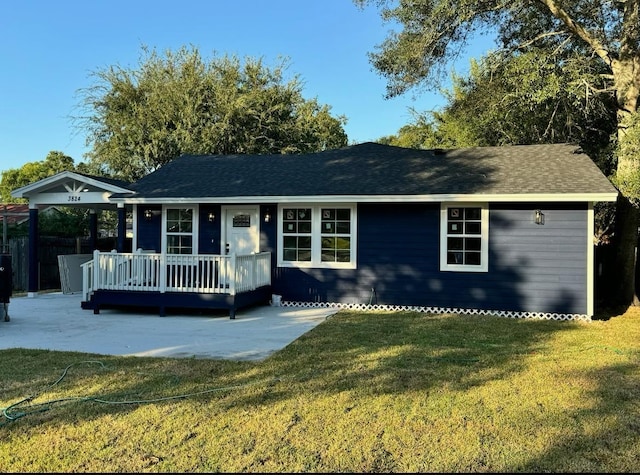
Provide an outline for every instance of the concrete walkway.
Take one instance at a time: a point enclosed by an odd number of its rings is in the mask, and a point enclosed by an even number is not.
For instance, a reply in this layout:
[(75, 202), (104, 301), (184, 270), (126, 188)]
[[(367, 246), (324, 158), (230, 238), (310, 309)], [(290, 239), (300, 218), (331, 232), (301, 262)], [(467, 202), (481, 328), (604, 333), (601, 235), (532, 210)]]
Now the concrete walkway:
[(90, 310), (84, 310), (80, 308), (81, 294), (48, 293), (30, 297), (12, 297), (8, 306), (9, 322), (0, 317), (0, 349), (19, 348), (83, 352), (104, 355), (213, 358), (245, 360), (261, 360), (281, 349), (337, 312), (337, 309), (258, 306), (238, 311), (235, 319), (230, 319), (228, 315), (220, 312), (210, 315), (169, 313), (162, 318), (155, 313), (102, 309), (97, 316)]

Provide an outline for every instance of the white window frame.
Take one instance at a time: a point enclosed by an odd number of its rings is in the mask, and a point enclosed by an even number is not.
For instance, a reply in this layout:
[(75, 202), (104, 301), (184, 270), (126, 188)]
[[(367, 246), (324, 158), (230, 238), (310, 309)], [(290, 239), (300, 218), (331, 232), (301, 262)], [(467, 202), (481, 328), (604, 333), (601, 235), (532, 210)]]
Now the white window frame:
[[(440, 222), (440, 271), (467, 272), (488, 272), (489, 226), (489, 212), (488, 203), (484, 202), (449, 202), (445, 203), (441, 203)], [(471, 237), (471, 235), (464, 234), (448, 234), (448, 212), (449, 208), (470, 208), (481, 208), (481, 231), (480, 235), (472, 235), (474, 237), (480, 237), (481, 241), (481, 250), (480, 254), (481, 261), (480, 265), (447, 264), (448, 240), (448, 236), (457, 237)]]
[[(161, 245), (162, 253), (169, 255), (167, 247), (168, 242), (167, 235), (167, 211), (170, 209), (192, 209), (192, 220), (193, 218), (191, 235), (192, 239), (192, 253), (189, 255), (198, 255), (198, 229), (199, 217), (198, 206), (195, 205), (179, 204), (173, 205), (162, 205), (162, 234)], [(190, 254), (169, 254), (172, 255), (188, 255)], [(173, 235), (177, 233), (169, 233)], [(188, 233), (180, 233), (185, 235)]]
[[(319, 268), (352, 269), (356, 269), (357, 247), (357, 208), (356, 204), (334, 203), (313, 204), (307, 203), (290, 203), (279, 205), (277, 215), (277, 250), (278, 256), (277, 263), (278, 267), (305, 268)], [(323, 262), (321, 259), (321, 239), (322, 235), (321, 230), (321, 208), (330, 208), (332, 209), (341, 208), (350, 210), (350, 262)], [(311, 261), (285, 261), (283, 258), (283, 245), (285, 235), (282, 230), (283, 222), (283, 210), (286, 208), (310, 208), (312, 213), (311, 228)]]

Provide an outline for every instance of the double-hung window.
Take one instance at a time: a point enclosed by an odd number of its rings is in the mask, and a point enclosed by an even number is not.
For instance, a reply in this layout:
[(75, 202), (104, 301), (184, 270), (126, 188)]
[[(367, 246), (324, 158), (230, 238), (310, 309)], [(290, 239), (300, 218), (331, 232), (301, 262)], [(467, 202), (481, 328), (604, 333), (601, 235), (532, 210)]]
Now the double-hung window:
[(190, 207), (172, 208), (166, 207), (165, 212), (164, 229), (165, 247), (167, 254), (193, 254), (197, 251), (194, 248), (195, 238), (194, 240), (195, 216), (195, 209)]
[(278, 265), (283, 267), (356, 268), (356, 207), (351, 205), (292, 205), (279, 208), (279, 224), (278, 239), (279, 251)]
[(441, 226), (440, 267), (442, 271), (488, 272), (488, 208), (486, 203), (461, 204), (457, 203), (443, 203), (441, 207)]

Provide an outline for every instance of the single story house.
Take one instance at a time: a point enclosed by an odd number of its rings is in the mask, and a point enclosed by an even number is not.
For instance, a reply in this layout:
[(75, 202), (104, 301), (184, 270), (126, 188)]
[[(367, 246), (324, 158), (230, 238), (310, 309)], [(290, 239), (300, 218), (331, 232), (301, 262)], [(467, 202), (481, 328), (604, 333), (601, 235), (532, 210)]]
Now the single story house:
[[(433, 312), (495, 313), (507, 316), (565, 319), (590, 318), (594, 312), (594, 202), (615, 202), (619, 192), (578, 146), (569, 144), (480, 147), (445, 150), (419, 150), (364, 142), (339, 149), (299, 155), (182, 155), (136, 182), (102, 189), (102, 205), (116, 206), (124, 222), (126, 209), (133, 213), (133, 252), (94, 253), (94, 258), (84, 265), (83, 307), (98, 312), (101, 307), (117, 304), (155, 306), (162, 312), (169, 307), (229, 308), (232, 319), (238, 307), (277, 299), (281, 305), (332, 306), (343, 308), (409, 309)], [(14, 196), (28, 197), (36, 203), (49, 202), (46, 191), (61, 185), (52, 178), (46, 187), (37, 183), (14, 191)], [(82, 192), (70, 193), (56, 200), (82, 204)], [(58, 180), (83, 180), (83, 176), (66, 173)], [(82, 190), (86, 181), (66, 188)]]

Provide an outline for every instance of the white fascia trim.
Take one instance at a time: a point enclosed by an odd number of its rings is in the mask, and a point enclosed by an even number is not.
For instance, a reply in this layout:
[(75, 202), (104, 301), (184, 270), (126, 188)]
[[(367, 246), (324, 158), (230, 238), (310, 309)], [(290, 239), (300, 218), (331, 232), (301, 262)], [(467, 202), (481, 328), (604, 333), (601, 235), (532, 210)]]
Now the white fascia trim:
[(40, 188), (48, 186), (62, 180), (71, 179), (97, 187), (112, 193), (132, 193), (131, 190), (114, 185), (92, 178), (69, 171), (65, 171), (43, 179), (12, 191), (11, 196), (18, 198), (28, 197), (33, 191), (37, 192)]
[(69, 171), (65, 171), (32, 183), (16, 189), (11, 192), (12, 197), (21, 198), (25, 197), (32, 191), (60, 180), (66, 178), (80, 179), (80, 175)]
[(148, 204), (175, 203), (232, 203), (236, 204), (245, 203), (312, 203), (377, 202), (431, 202), (435, 203), (444, 202), (530, 202), (613, 202), (617, 200), (618, 192), (612, 193), (590, 193), (586, 194), (576, 193), (560, 194), (562, 193), (548, 194), (456, 194), (413, 195), (320, 195), (298, 196), (250, 196), (216, 197), (176, 198), (171, 197), (157, 198), (112, 198), (113, 202), (123, 201), (128, 204), (135, 204), (144, 203)]

